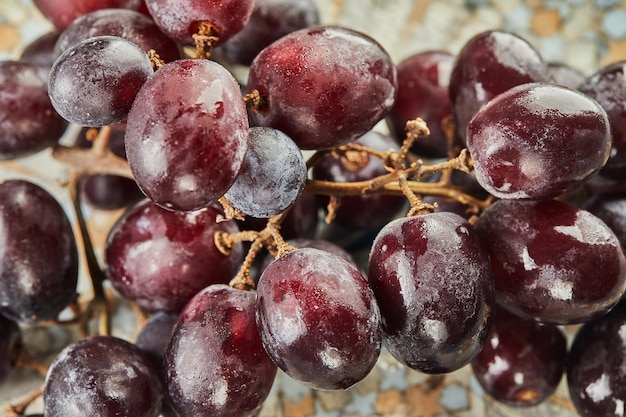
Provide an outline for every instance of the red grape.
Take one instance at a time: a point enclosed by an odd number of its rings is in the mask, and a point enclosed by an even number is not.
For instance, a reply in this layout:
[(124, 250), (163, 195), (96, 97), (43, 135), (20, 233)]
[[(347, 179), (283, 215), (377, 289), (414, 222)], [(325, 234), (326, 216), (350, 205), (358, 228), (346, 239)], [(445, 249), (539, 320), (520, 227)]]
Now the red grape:
[(257, 289), (257, 320), (265, 349), (277, 365), (291, 377), (311, 387), (318, 389), (346, 389), (367, 376), (377, 361), (381, 346), (380, 314), (373, 294), (364, 277), (353, 264), (332, 253), (312, 248), (299, 248), (277, 259), (266, 268), (260, 278)]
[(572, 190), (596, 174), (605, 163), (609, 155), (611, 140), (609, 121), (605, 112), (598, 104), (581, 93), (564, 87), (541, 83), (528, 83), (511, 89), (495, 97), (475, 114), (467, 127), (467, 146), (473, 160), (477, 181), (490, 193), (501, 198), (548, 199)]
[(223, 214), (211, 206), (194, 212), (177, 212), (164, 209), (146, 199), (127, 210), (110, 231), (107, 241), (105, 253), (109, 276), (113, 284), (122, 295), (143, 307), (152, 310), (179, 311), (198, 291), (211, 284), (229, 282), (236, 272), (242, 259), (242, 244), (235, 245), (231, 254), (227, 256), (221, 253), (214, 244), (214, 236), (217, 231), (232, 233), (239, 231), (235, 221), (217, 222), (217, 217)]
[(371, 248), (368, 270), (368, 278), (381, 310), (385, 344), (394, 357), (409, 367), (427, 373), (444, 373), (453, 371), (467, 364), (478, 354), (488, 333), (492, 312), (495, 306), (493, 277), (488, 256), (472, 227), (465, 219), (455, 214), (442, 212), (398, 219), (391, 222), (380, 231)]
[(617, 237), (602, 221), (590, 213), (559, 201), (499, 200), (482, 213), (475, 225), (477, 232), (487, 248), (493, 265), (497, 300), (500, 305), (517, 315), (546, 323), (564, 324), (585, 322), (606, 313), (618, 302), (626, 287), (626, 261)]
[(167, 388), (173, 408), (180, 417), (225, 417), (229, 416), (254, 417), (269, 393), (278, 369), (264, 350), (255, 320), (256, 297), (254, 291), (242, 291), (223, 285), (212, 285), (197, 294), (182, 311), (173, 331), (171, 342), (167, 349), (165, 359)]
[(78, 17), (93, 11), (101, 9), (118, 8), (126, 8), (136, 10), (139, 6), (141, 0), (34, 0), (34, 4), (42, 13), (57, 29), (62, 30), (66, 28)]
[(276, 128), (287, 134), (302, 149), (323, 149), (345, 144), (364, 134), (385, 117), (393, 104), (396, 91), (396, 70), (388, 54), (375, 40), (361, 33), (341, 27), (315, 27), (290, 33), (267, 47), (256, 57), (251, 66), (247, 86), (248, 91), (257, 90), (267, 104), (251, 114), (256, 125)]
[(160, 69), (148, 80), (139, 92), (128, 116), (125, 141), (128, 161), (136, 181), (144, 193), (159, 205), (173, 210), (194, 210), (208, 206), (222, 196), (233, 183), (243, 161), (248, 145), (249, 126), (246, 109), (239, 85), (231, 74), (223, 66), (208, 60), (186, 59), (170, 62)]

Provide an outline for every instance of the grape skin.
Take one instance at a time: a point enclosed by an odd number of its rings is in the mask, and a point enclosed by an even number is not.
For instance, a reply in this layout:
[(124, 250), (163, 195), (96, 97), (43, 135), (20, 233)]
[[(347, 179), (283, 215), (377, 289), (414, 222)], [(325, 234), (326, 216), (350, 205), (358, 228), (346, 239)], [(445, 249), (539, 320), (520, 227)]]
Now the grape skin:
[(255, 319), (256, 294), (252, 291), (242, 291), (223, 285), (212, 285), (197, 294), (181, 313), (165, 355), (166, 379), (167, 390), (173, 407), (180, 417), (250, 417), (255, 415), (269, 394), (277, 369), (263, 348)]
[(375, 41), (364, 34), (341, 27), (324, 26), (305, 29), (290, 33), (267, 47), (256, 57), (250, 68), (247, 86), (247, 92), (257, 89), (268, 105), (251, 114), (255, 125), (277, 128), (287, 134), (302, 149), (324, 149), (348, 143), (365, 133), (386, 116), (394, 102), (397, 82), (395, 67), (386, 51)]
[(457, 214), (442, 212), (398, 219), (391, 222), (380, 231), (372, 245), (368, 267), (368, 278), (381, 310), (385, 345), (396, 359), (410, 368), (431, 374), (451, 372), (469, 363), (479, 352), (487, 336), (495, 303), (493, 277), (488, 256), (472, 227), (466, 220)]
[(101, 9), (126, 8), (136, 10), (139, 6), (141, 0), (34, 0), (34, 4), (51, 23), (59, 30), (64, 30), (78, 17), (93, 11)]
[(241, 167), (234, 183), (224, 196), (238, 210), (247, 215), (259, 218), (270, 217), (281, 213), (295, 203), (304, 188), (307, 177), (307, 167), (301, 151), (289, 137), (276, 129), (259, 127), (251, 127), (249, 133), (249, 146)]
[(0, 312), (10, 318), (24, 322), (36, 322), (55, 318), (75, 298), (78, 278), (78, 253), (71, 225), (63, 209), (50, 193), (37, 185), (23, 180), (8, 180), (0, 183), (0, 242), (5, 242), (0, 248)]
[(137, 93), (143, 84), (153, 73), (151, 64), (146, 53), (135, 44), (122, 38), (114, 36), (100, 36), (84, 40), (65, 51), (57, 60), (51, 69), (48, 84), (48, 90), (53, 106), (60, 115), (67, 120), (83, 126), (96, 127), (105, 126), (120, 122), (126, 118)]
[(510, 89), (494, 98), (474, 115), (467, 128), (467, 146), (473, 160), (477, 181), (490, 193), (500, 198), (512, 199), (549, 199), (571, 191), (598, 173), (607, 161), (611, 147), (611, 135), (608, 115), (597, 102), (576, 91), (564, 87), (543, 83), (529, 83)]
[(257, 321), (265, 349), (273, 360), (287, 375), (315, 389), (329, 390), (346, 389), (367, 376), (377, 361), (381, 346), (380, 314), (374, 296), (365, 279), (354, 265), (334, 254), (312, 248), (299, 248), (277, 259), (266, 268), (260, 278), (257, 288)]
[(163, 388), (157, 373), (149, 360), (139, 348), (124, 340), (110, 336), (92, 336), (73, 343), (61, 351), (49, 368), (44, 387), (44, 414), (48, 417), (81, 417), (85, 416), (102, 417), (116, 416), (121, 417), (157, 417), (160, 411), (163, 394)]
[(560, 324), (569, 324), (585, 322), (607, 313), (618, 302), (626, 287), (626, 261), (617, 237), (602, 221), (590, 213), (559, 201), (499, 200), (480, 215), (475, 227), (491, 258), (495, 279), (496, 295), (499, 305), (519, 316), (545, 323)]
[(154, 74), (141, 89), (128, 115), (125, 140), (127, 158), (135, 180), (146, 195), (158, 204), (168, 209), (190, 211), (205, 207), (217, 201), (233, 184), (247, 151), (249, 128), (247, 113), (239, 85), (231, 74), (222, 66), (209, 60), (185, 59), (168, 63)]

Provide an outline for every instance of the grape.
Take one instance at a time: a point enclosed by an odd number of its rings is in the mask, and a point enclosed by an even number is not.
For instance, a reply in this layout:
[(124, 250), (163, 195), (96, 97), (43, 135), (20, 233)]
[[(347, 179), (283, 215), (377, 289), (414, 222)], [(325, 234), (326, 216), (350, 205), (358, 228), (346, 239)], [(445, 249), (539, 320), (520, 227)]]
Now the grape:
[(597, 101), (607, 112), (611, 127), (612, 139), (612, 145), (611, 154), (606, 165), (601, 171), (602, 175), (612, 178), (622, 180), (626, 174), (626, 60), (602, 68), (597, 72), (586, 79), (584, 83), (579, 86), (580, 91)]
[(514, 406), (530, 406), (539, 404), (555, 392), (564, 372), (567, 355), (566, 339), (560, 328), (554, 325), (544, 325), (531, 320), (522, 319), (502, 309), (497, 308), (488, 337), (481, 351), (471, 363), (472, 371), (483, 388), (496, 400)]
[(499, 304), (516, 315), (546, 323), (562, 324), (579, 323), (590, 320), (608, 312), (618, 301), (624, 292), (626, 284), (626, 267), (623, 253), (617, 237), (601, 220), (586, 211), (559, 201), (499, 200), (481, 214), (475, 226), (490, 255), (494, 272), (496, 295)]
[(9, 378), (13, 371), (14, 367), (14, 360), (16, 353), (21, 347), (21, 331), (17, 323), (12, 320), (5, 317), (0, 314), (0, 386)]
[(101, 9), (118, 8), (126, 8), (136, 10), (139, 6), (140, 0), (34, 0), (34, 4), (51, 23), (59, 30), (64, 30), (78, 17), (93, 11)]
[(624, 331), (626, 324), (626, 304), (620, 303), (608, 314), (598, 319), (585, 324), (577, 333), (572, 344), (568, 358), (567, 371), (567, 380), (571, 400), (580, 416), (584, 417), (609, 416), (623, 416), (624, 402), (626, 395), (626, 369), (624, 365), (624, 358), (626, 354), (626, 347), (624, 343)]
[(53, 32), (49, 32), (37, 38), (25, 47), (21, 54), (20, 61), (33, 63), (44, 67), (50, 69), (53, 65), (57, 57), (54, 53), (54, 47), (60, 35), (60, 32), (54, 31)]
[(273, 216), (281, 213), (286, 209), (294, 204), (304, 188), (307, 177), (307, 167), (303, 156), (300, 150), (294, 142), (282, 132), (272, 128), (252, 127), (249, 131), (249, 146), (241, 167), (234, 183), (224, 196), (238, 210), (248, 215), (260, 218)]
[(442, 212), (398, 219), (391, 222), (380, 231), (371, 248), (368, 269), (368, 278), (381, 311), (385, 344), (393, 356), (408, 367), (427, 373), (444, 373), (453, 371), (469, 363), (479, 352), (487, 336), (495, 302), (493, 277), (488, 257), (471, 225), (463, 218), (455, 214)]
[(37, 185), (23, 180), (8, 180), (0, 183), (0, 243), (0, 293), (0, 313), (17, 321), (34, 322), (56, 318), (58, 314), (75, 299), (78, 273), (78, 254), (71, 225), (63, 209), (51, 194)]
[(550, 62), (548, 65), (548, 70), (552, 80), (556, 84), (573, 89), (577, 89), (585, 80), (585, 76), (581, 72), (566, 64), (554, 62)]
[(255, 125), (277, 128), (287, 134), (302, 149), (323, 149), (345, 144), (364, 134), (385, 117), (393, 104), (396, 91), (396, 70), (388, 54), (378, 43), (364, 34), (340, 27), (315, 27), (290, 33), (267, 47), (256, 57), (250, 68), (247, 91), (258, 90), (266, 104), (251, 115)]
[(626, 250), (626, 197), (622, 194), (613, 195), (609, 194), (601, 195), (591, 201), (585, 208), (588, 211), (603, 221), (616, 235), (623, 249)]
[(153, 50), (157, 52), (160, 58), (167, 62), (182, 58), (181, 52), (177, 44), (166, 36), (150, 18), (136, 11), (125, 9), (106, 9), (95, 11), (79, 17), (66, 29), (61, 34), (55, 46), (55, 53), (59, 56), (70, 47), (87, 39), (98, 36), (118, 36), (135, 43), (146, 52)]
[(227, 283), (235, 274), (242, 259), (242, 244), (235, 245), (230, 255), (226, 256), (219, 251), (214, 243), (214, 236), (217, 231), (233, 233), (239, 230), (234, 221), (218, 222), (217, 218), (223, 214), (212, 206), (193, 212), (177, 212), (164, 209), (145, 199), (127, 210), (110, 231), (106, 244), (105, 255), (109, 276), (114, 287), (126, 298), (149, 310), (179, 311), (200, 290), (213, 283)]
[(171, 38), (183, 44), (194, 45), (193, 35), (197, 33), (201, 23), (205, 22), (210, 24), (215, 31), (218, 39), (218, 44), (225, 42), (241, 30), (248, 21), (253, 10), (254, 0), (188, 0), (183, 2), (176, 0), (145, 0), (146, 5), (156, 24)]
[(139, 89), (153, 72), (149, 58), (136, 44), (116, 36), (99, 36), (84, 40), (68, 49), (58, 58), (51, 70), (48, 85), (49, 93), (53, 106), (62, 117), (69, 121), (84, 126), (100, 127), (117, 123), (125, 119)]
[(234, 289), (224, 285), (212, 285), (197, 294), (182, 311), (179, 320), (174, 329), (172, 339), (166, 353), (166, 384), (173, 407), (180, 417), (190, 417), (253, 416), (261, 407), (269, 393), (276, 374), (277, 368), (264, 350), (255, 320), (256, 297), (254, 292)]
[(609, 122), (605, 111), (594, 101), (576, 91), (555, 85), (540, 83), (529, 83), (511, 89), (494, 98), (477, 112), (467, 127), (467, 146), (473, 160), (477, 181), (490, 193), (501, 198), (548, 199), (572, 190), (594, 176), (607, 161), (611, 145), (611, 136)]
[[(406, 198), (402, 196), (378, 195), (356, 195), (341, 197), (340, 206), (336, 209), (334, 222), (351, 229), (378, 229), (399, 213), (406, 205)], [(383, 163), (379, 158), (366, 154), (361, 154), (363, 160), (358, 162), (356, 167), (344, 158), (331, 155), (325, 156), (314, 166), (312, 174), (314, 179), (338, 182), (366, 181), (388, 173)], [(398, 146), (395, 140), (389, 136), (374, 131), (370, 131), (352, 142), (379, 151), (397, 150)], [(328, 197), (324, 196), (317, 200), (325, 207), (328, 203)]]
[(319, 17), (317, 8), (313, 0), (256, 0), (248, 23), (234, 36), (219, 49), (223, 57), (233, 63), (249, 66), (261, 50), (280, 38), (294, 31), (319, 24)]
[(225, 68), (210, 60), (186, 59), (168, 63), (154, 74), (141, 89), (128, 116), (125, 141), (129, 165), (136, 181), (144, 193), (159, 205), (176, 210), (196, 210), (217, 201), (232, 185), (243, 161), (248, 145), (248, 134), (249, 128), (246, 109), (238, 83)]
[(55, 111), (48, 96), (45, 73), (37, 64), (27, 62), (11, 61), (2, 61), (0, 65), (0, 160), (15, 159), (36, 153), (55, 144), (63, 134), (67, 124)]
[(381, 349), (380, 314), (372, 292), (363, 276), (353, 264), (334, 254), (314, 248), (300, 248), (277, 259), (268, 266), (260, 277), (257, 289), (257, 321), (265, 349), (277, 365), (289, 376), (313, 388), (329, 390), (348, 388), (365, 377), (375, 365)]
[(156, 369), (160, 370), (162, 365), (166, 350), (172, 335), (173, 329), (179, 316), (178, 312), (172, 312), (158, 311), (149, 318), (137, 336), (135, 345), (148, 355), (154, 364)]
[(511, 33), (499, 31), (488, 31), (476, 35), (465, 44), (457, 56), (452, 70), (449, 87), (449, 91), (452, 114), (456, 123), (456, 130), (461, 140), (465, 141), (466, 135), (466, 128), (471, 119), (481, 106), (485, 104), (497, 95), (517, 85), (533, 82), (546, 82), (550, 81), (547, 65), (536, 50), (525, 40)]
[(147, 357), (134, 345), (124, 340), (110, 336), (91, 336), (69, 345), (58, 355), (49, 368), (44, 387), (44, 412), (47, 417), (75, 417), (82, 416), (105, 417), (111, 416), (128, 417), (157, 417), (160, 411), (163, 391), (158, 375)]
[(425, 121), (430, 131), (430, 135), (420, 139), (413, 145), (412, 150), (416, 153), (425, 157), (440, 158), (447, 156), (448, 144), (447, 138), (442, 128), (442, 122), (451, 115), (448, 87), (455, 56), (449, 53), (441, 51), (427, 51), (412, 55), (399, 63), (397, 68), (398, 78), (398, 86), (396, 99), (387, 119), (387, 123), (394, 137), (401, 142), (406, 136), (406, 122), (419, 117)]

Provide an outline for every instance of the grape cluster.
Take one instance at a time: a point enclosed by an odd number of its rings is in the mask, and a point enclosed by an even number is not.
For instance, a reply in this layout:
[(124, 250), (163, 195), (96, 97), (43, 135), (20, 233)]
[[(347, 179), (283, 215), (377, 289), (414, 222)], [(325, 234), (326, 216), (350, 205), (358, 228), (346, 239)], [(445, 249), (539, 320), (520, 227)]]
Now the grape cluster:
[[(0, 384), (10, 380), (13, 369), (29, 362), (20, 331), (24, 325), (79, 325), (83, 337), (64, 348), (48, 367), (42, 392), (45, 417), (98, 416), (158, 417), (258, 416), (279, 371), (316, 390), (347, 390), (370, 374), (384, 347), (403, 366), (427, 374), (446, 374), (470, 365), (480, 385), (496, 400), (512, 406), (535, 406), (551, 396), (565, 373), (573, 405), (581, 416), (623, 416), (626, 398), (626, 305), (621, 300), (626, 290), (626, 118), (626, 62), (614, 63), (587, 77), (562, 64), (546, 62), (529, 43), (515, 34), (494, 30), (475, 35), (456, 56), (444, 51), (426, 51), (396, 64), (380, 44), (366, 34), (338, 26), (321, 25), (312, 1), (36, 0), (36, 4), (58, 30), (34, 42), (19, 61), (0, 62), (0, 161), (11, 161), (50, 149), (53, 157), (68, 166), (67, 184), (79, 230), (74, 231), (67, 214), (48, 190), (23, 178), (0, 181)], [(146, 321), (134, 343), (111, 334), (111, 299), (126, 299)], [(82, 203), (98, 210), (124, 209), (107, 236), (102, 262), (94, 250)], [(85, 301), (78, 292), (79, 252), (84, 255), (94, 297)], [(572, 345), (568, 347), (562, 325), (580, 325)], [(348, 241), (368, 248), (368, 259), (360, 259)], [(247, 66), (247, 80), (233, 76), (233, 66)], [(10, 416), (23, 415), (28, 403), (9, 408)], [(81, 126), (68, 144), (67, 124)], [(75, 316), (67, 324), (58, 317), (67, 310)], [(339, 233), (358, 237), (334, 241)], [(325, 224), (339, 225), (334, 235)]]

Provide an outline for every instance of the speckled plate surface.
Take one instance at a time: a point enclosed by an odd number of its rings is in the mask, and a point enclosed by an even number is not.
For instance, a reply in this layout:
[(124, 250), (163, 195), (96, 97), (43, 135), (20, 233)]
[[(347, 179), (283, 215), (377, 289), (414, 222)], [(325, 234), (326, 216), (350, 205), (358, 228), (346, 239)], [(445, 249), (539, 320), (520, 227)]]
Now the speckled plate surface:
[[(499, 28), (513, 31), (525, 38), (541, 52), (546, 60), (564, 62), (587, 74), (608, 63), (626, 59), (626, 2), (617, 0), (317, 0), (323, 23), (344, 25), (367, 33), (379, 41), (397, 62), (416, 52), (438, 48), (455, 54), (469, 38), (481, 31)], [(568, 417), (577, 415), (568, 399), (566, 385), (562, 382), (555, 395), (540, 406), (524, 409), (517, 409), (498, 404), (486, 397), (471, 374), (469, 367), (445, 376), (427, 376), (402, 367), (385, 351), (369, 377), (347, 391), (333, 392), (315, 392), (297, 383), (280, 373), (261, 417), (342, 417), (527, 416)], [(17, 58), (23, 46), (51, 28), (28, 0), (0, 0), (0, 60)], [(53, 192), (71, 213), (67, 192), (61, 185), (67, 174), (65, 167), (52, 160), (46, 151), (16, 162), (0, 162), (0, 181), (10, 178), (29, 178)], [(24, 328), (25, 342), (34, 355), (44, 361), (50, 361), (57, 351), (76, 336), (73, 327), (35, 326)], [(0, 409), (23, 398), (42, 384), (44, 378), (30, 370), (19, 370), (11, 381), (0, 386)], [(137, 317), (127, 305), (121, 302), (115, 305), (114, 334), (132, 340), (138, 329)], [(109, 228), (121, 212), (105, 213), (91, 211), (87, 213), (96, 246), (101, 248)], [(81, 277), (80, 292), (85, 297), (89, 296), (89, 286), (85, 277)], [(28, 411), (35, 412), (41, 410), (41, 400), (37, 400)]]

